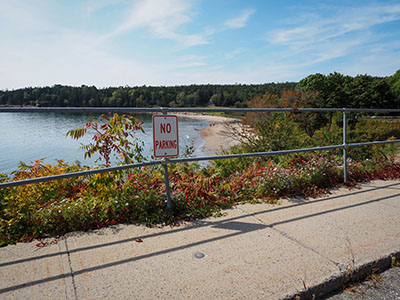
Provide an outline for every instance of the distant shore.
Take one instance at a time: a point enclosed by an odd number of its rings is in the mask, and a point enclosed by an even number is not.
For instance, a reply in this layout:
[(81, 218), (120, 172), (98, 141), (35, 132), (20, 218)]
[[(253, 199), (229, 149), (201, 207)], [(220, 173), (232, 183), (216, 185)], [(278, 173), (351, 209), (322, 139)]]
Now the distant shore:
[(204, 152), (208, 154), (214, 154), (223, 150), (227, 150), (231, 147), (240, 143), (227, 134), (227, 126), (234, 128), (240, 126), (236, 123), (240, 120), (234, 118), (230, 118), (221, 116), (184, 112), (182, 113), (175, 113), (175, 115), (182, 117), (192, 118), (201, 120), (205, 120), (211, 123), (210, 125), (202, 129), (200, 133), (201, 138), (205, 141), (205, 145), (200, 149)]

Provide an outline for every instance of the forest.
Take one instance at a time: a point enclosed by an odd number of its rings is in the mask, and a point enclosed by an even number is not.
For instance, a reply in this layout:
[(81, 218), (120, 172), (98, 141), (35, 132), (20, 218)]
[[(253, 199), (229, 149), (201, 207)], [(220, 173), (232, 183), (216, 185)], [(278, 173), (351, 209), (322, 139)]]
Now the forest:
[(310, 75), (297, 82), (253, 84), (217, 85), (216, 84), (177, 86), (141, 86), (131, 87), (127, 86), (102, 88), (83, 85), (79, 87), (68, 86), (56, 84), (50, 87), (28, 87), (19, 89), (0, 91), (0, 105), (17, 106), (66, 107), (150, 107), (155, 106), (186, 107), (206, 106), (210, 105), (229, 107), (248, 107), (248, 103), (257, 96), (261, 97), (268, 93), (280, 98), (283, 91), (293, 90), (299, 92), (314, 93), (314, 100), (310, 103), (302, 103), (307, 107), (311, 104), (315, 107), (391, 108), (400, 108), (400, 69), (394, 75), (386, 77), (378, 77), (367, 75), (358, 75), (354, 77), (335, 72), (328, 75), (318, 74)]

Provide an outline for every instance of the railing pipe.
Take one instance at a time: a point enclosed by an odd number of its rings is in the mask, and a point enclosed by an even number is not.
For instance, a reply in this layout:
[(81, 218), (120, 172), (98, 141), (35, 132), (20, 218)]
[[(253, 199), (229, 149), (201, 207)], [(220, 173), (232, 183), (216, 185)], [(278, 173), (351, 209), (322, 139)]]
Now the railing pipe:
[(347, 160), (347, 125), (346, 112), (346, 108), (343, 108), (343, 171), (344, 183), (347, 183), (347, 167), (348, 169)]
[(182, 158), (174, 159), (169, 159), (169, 163), (178, 163), (187, 162), (200, 161), (211, 160), (226, 159), (230, 159), (248, 157), (256, 157), (276, 155), (282, 155), (286, 154), (306, 152), (319, 151), (328, 150), (332, 149), (343, 148), (343, 145), (333, 145), (331, 146), (327, 146), (311, 148), (294, 149), (266, 152), (245, 153), (239, 154), (233, 154), (213, 156), (195, 157)]
[[(168, 163), (176, 163), (200, 161), (227, 159), (231, 159), (245, 157), (256, 157), (276, 155), (282, 155), (286, 154), (307, 152), (320, 151), (335, 149), (343, 149), (345, 145), (337, 145), (318, 147), (286, 150), (266, 152), (247, 153), (212, 156), (206, 156), (182, 158), (172, 159), (168, 159)], [(0, 183), (0, 188), (10, 187), (35, 183), (69, 178), (73, 177), (77, 177), (99, 173), (110, 172), (120, 170), (160, 164), (163, 162), (159, 160), (157, 161), (153, 161), (114, 167), (90, 170), (57, 175), (36, 178), (10, 182)], [(383, 144), (400, 143), (400, 138), (395, 140), (379, 141), (347, 144), (347, 148), (352, 147)]]
[[(160, 107), (156, 108), (138, 107), (0, 107), (0, 112), (71, 112), (69, 113), (78, 112), (110, 112), (129, 113), (152, 112), (338, 112), (343, 111), (343, 108), (182, 108)], [(347, 113), (348, 112), (400, 112), (400, 109), (366, 109), (346, 108)]]
[(104, 168), (89, 170), (74, 172), (63, 174), (48, 176), (34, 178), (17, 181), (2, 183), (0, 183), (0, 188), (12, 187), (17, 186), (49, 181), (65, 179), (73, 177), (77, 177), (96, 174), (121, 170), (133, 168), (139, 168), (145, 166), (155, 165), (160, 164), (160, 161), (151, 161), (149, 162), (145, 162), (120, 166)]
[[(137, 168), (152, 165), (163, 164), (163, 160), (159, 160), (157, 161), (153, 161), (127, 165), (98, 169), (84, 171), (74, 172), (70, 173), (36, 178), (10, 182), (0, 183), (0, 188), (10, 187), (29, 184), (48, 181), (64, 179), (72, 177), (76, 177), (114, 171), (132, 168)], [(317, 151), (341, 148), (344, 146), (342, 145), (335, 145), (333, 146), (328, 146), (312, 148), (308, 148), (287, 150), (267, 152), (246, 153), (242, 154), (223, 155), (213, 156), (194, 157), (173, 159), (169, 159), (164, 162), (164, 164), (171, 163), (177, 163), (197, 161), (215, 160), (222, 159), (227, 159), (245, 157), (256, 157), (265, 156), (303, 152)]]
[(400, 112), (400, 109), (363, 109), (341, 108), (300, 108), (296, 109), (290, 108), (190, 108), (171, 108), (167, 107), (151, 108), (134, 108), (90, 107), (92, 108), (82, 107), (0, 107), (0, 112), (93, 112), (118, 112), (122, 113), (155, 112), (159, 112), (166, 114), (169, 112), (290, 112), (294, 113), (299, 112), (332, 112), (341, 111), (343, 114), (343, 144), (310, 148), (295, 149), (276, 151), (221, 155), (215, 156), (193, 157), (186, 158), (166, 159), (155, 161), (145, 162), (120, 166), (90, 170), (23, 180), (10, 182), (0, 183), (0, 188), (12, 187), (29, 184), (89, 175), (120, 170), (161, 164), (164, 170), (164, 175), (166, 188), (167, 206), (172, 208), (172, 198), (170, 188), (168, 172), (168, 163), (176, 163), (211, 160), (240, 158), (247, 157), (256, 157), (306, 152), (319, 151), (334, 149), (343, 149), (343, 164), (344, 182), (347, 183), (347, 148), (370, 145), (398, 143), (400, 139), (384, 141), (379, 141), (347, 144), (347, 112)]
[(384, 144), (399, 143), (400, 141), (400, 139), (396, 139), (394, 140), (379, 141), (369, 142), (355, 143), (347, 144), (347, 147), (355, 147), (362, 146), (375, 145)]

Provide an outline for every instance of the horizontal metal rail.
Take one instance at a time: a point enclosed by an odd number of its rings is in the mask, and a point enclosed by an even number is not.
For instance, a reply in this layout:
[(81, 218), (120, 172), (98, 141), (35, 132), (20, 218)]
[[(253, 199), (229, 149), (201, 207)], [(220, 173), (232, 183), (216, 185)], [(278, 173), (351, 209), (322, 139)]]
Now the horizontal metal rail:
[(30, 184), (35, 183), (57, 180), (65, 179), (73, 177), (77, 177), (96, 174), (121, 170), (132, 168), (138, 168), (146, 166), (155, 165), (160, 164), (160, 161), (153, 161), (149, 162), (146, 162), (134, 164), (125, 165), (113, 167), (94, 169), (82, 171), (74, 172), (63, 174), (48, 176), (34, 178), (17, 181), (2, 183), (0, 183), (0, 188), (11, 187)]
[(24, 185), (54, 180), (67, 179), (65, 178), (77, 177), (95, 174), (133, 168), (138, 168), (146, 166), (167, 163), (178, 163), (198, 161), (214, 160), (223, 159), (228, 159), (246, 157), (254, 157), (275, 155), (282, 154), (287, 154), (299, 152), (305, 152), (325, 150), (333, 149), (338, 148), (343, 148), (343, 145), (334, 145), (336, 146), (331, 146), (311, 148), (298, 149), (278, 151), (266, 152), (247, 153), (241, 154), (221, 155), (217, 156), (205, 156), (184, 158), (172, 159), (167, 159), (141, 163), (135, 164), (124, 165), (116, 167), (102, 168), (57, 175), (36, 178), (17, 181), (12, 182), (0, 183), (0, 188)]
[(335, 145), (318, 147), (284, 150), (279, 151), (261, 152), (236, 154), (209, 156), (190, 157), (186, 158), (168, 159), (132, 164), (125, 165), (114, 167), (102, 168), (57, 175), (36, 178), (17, 181), (2, 183), (0, 183), (0, 188), (12, 187), (55, 180), (67, 179), (67, 178), (84, 176), (96, 174), (121, 170), (161, 164), (166, 163), (179, 163), (201, 161), (226, 159), (245, 158), (278, 155), (307, 152), (311, 152), (335, 149), (342, 149), (346, 147), (354, 147), (380, 144), (399, 143), (400, 139), (396, 139), (396, 140), (356, 143), (344, 145)]
[(160, 107), (156, 108), (134, 107), (0, 107), (0, 112), (67, 112), (71, 113), (84, 112), (98, 112), (96, 113), (105, 112), (130, 113), (151, 112), (341, 112), (345, 111), (350, 112), (370, 112), (374, 113), (381, 112), (400, 112), (400, 109), (369, 109), (347, 108), (182, 108)]
[(354, 147), (365, 146), (372, 145), (385, 144), (396, 143), (400, 142), (400, 139), (396, 139), (396, 140), (377, 141), (372, 142), (356, 143), (346, 144), (346, 147)]
[(184, 158), (166, 159), (105, 168), (87, 170), (69, 173), (23, 180), (10, 182), (0, 183), (0, 188), (12, 187), (55, 180), (91, 175), (101, 173), (162, 164), (164, 169), (168, 208), (172, 206), (171, 195), (170, 197), (167, 163), (179, 163), (199, 161), (206, 161), (223, 159), (227, 159), (257, 157), (307, 152), (321, 151), (335, 149), (343, 149), (344, 160), (343, 161), (344, 183), (347, 179), (347, 158), (346, 149), (352, 147), (366, 146), (370, 145), (399, 143), (400, 139), (347, 144), (347, 127), (346, 114), (349, 112), (400, 112), (400, 109), (364, 109), (342, 108), (300, 108), (296, 109), (290, 108), (196, 108), (170, 108), (166, 107), (152, 108), (130, 108), (94, 107), (90, 108), (84, 107), (4, 107), (0, 107), (0, 112), (67, 112), (71, 113), (80, 112), (114, 112), (125, 113), (158, 112), (164, 113), (173, 112), (343, 112), (343, 144), (309, 148), (295, 149), (276, 151), (250, 153), (232, 154), (212, 156), (205, 156)]

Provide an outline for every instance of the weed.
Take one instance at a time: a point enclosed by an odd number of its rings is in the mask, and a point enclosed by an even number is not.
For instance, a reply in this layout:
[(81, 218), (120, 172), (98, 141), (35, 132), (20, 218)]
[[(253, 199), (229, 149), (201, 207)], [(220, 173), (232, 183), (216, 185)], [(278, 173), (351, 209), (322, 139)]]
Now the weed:
[(348, 252), (350, 257), (345, 275), (345, 281), (346, 283), (350, 281), (351, 281), (351, 279), (355, 269), (355, 262), (356, 264), (355, 256), (351, 243), (351, 242), (348, 236), (347, 235), (345, 240), (346, 242), (347, 253)]

